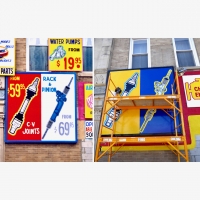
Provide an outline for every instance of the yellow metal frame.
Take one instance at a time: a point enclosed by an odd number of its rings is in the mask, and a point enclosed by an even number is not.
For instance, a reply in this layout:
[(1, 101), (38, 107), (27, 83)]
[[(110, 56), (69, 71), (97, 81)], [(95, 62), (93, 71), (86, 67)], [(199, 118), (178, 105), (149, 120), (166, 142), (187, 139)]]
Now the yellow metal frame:
[[(103, 156), (108, 152), (108, 162), (110, 162), (112, 157), (123, 145), (128, 143), (132, 145), (145, 144), (152, 145), (157, 144), (161, 144), (166, 145), (178, 158), (179, 163), (181, 155), (188, 163), (189, 161), (188, 152), (186, 139), (185, 134), (182, 106), (180, 95), (180, 91), (177, 71), (176, 73), (174, 82), (172, 86), (172, 95), (162, 95), (140, 96), (114, 96), (110, 88), (111, 83), (116, 89), (116, 87), (111, 77), (111, 73), (108, 79), (108, 83), (105, 96), (103, 109), (100, 124), (97, 143), (95, 157), (94, 161), (97, 162)], [(121, 109), (123, 111), (133, 109), (161, 109), (173, 119), (175, 127), (175, 132), (174, 136), (151, 136), (145, 137), (147, 136), (135, 137), (113, 137), (115, 130), (116, 125), (115, 118), (111, 117), (107, 112), (112, 108), (114, 108), (114, 117), (117, 109)], [(113, 119), (113, 128), (109, 128), (103, 125), (104, 117), (106, 115)], [(102, 126), (112, 131), (111, 136), (109, 137), (104, 137), (102, 134)], [(101, 143), (105, 143), (106, 142), (109, 146), (102, 154), (101, 149)], [(177, 128), (181, 126), (182, 128), (182, 136), (178, 136)], [(169, 114), (166, 109), (174, 110), (174, 117)], [(180, 144), (184, 146), (184, 153), (180, 152), (179, 147)], [(180, 124), (177, 124), (176, 116), (180, 114)], [(117, 151), (112, 151), (112, 147), (115, 145), (118, 146)], [(111, 107), (106, 110), (106, 105), (109, 103)], [(112, 96), (109, 98), (108, 94), (110, 92)], [(179, 105), (179, 108), (175, 104), (176, 101)], [(140, 105), (137, 105), (138, 100), (140, 101)], [(133, 103), (130, 107), (130, 100)], [(176, 87), (174, 90), (174, 85)]]

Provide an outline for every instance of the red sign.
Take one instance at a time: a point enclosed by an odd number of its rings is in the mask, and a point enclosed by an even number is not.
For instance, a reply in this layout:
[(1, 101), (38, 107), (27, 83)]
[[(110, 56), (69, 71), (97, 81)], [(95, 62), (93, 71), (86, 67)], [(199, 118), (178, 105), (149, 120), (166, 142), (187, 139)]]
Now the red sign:
[[(182, 77), (183, 76), (179, 77), (180, 88), (181, 100), (182, 100), (183, 114), (185, 130), (187, 142), (187, 144), (191, 144), (192, 143), (191, 138), (191, 133), (190, 133), (188, 117), (194, 115), (199, 115), (200, 113), (200, 108), (198, 107), (187, 107), (187, 104), (185, 94), (183, 82)], [(186, 71), (184, 74), (184, 76), (191, 75), (199, 75), (200, 73), (200, 71)]]
[(62, 73), (56, 72), (53, 73), (49, 72), (22, 72), (17, 74), (13, 77), (8, 77), (6, 80), (6, 104), (5, 142), (8, 143), (77, 143), (77, 136), (76, 91), (76, 78), (75, 73), (63, 72)]
[[(20, 128), (21, 131), (16, 131), (14, 134), (10, 133), (12, 125), (12, 122), (15, 116), (18, 114), (21, 107), (20, 106), (25, 99), (26, 95), (26, 88), (31, 84), (30, 80), (34, 80), (37, 78), (40, 80), (40, 75), (34, 74), (29, 74), (26, 76), (18, 76), (12, 77), (8, 79), (8, 93), (7, 106), (8, 104), (7, 116), (8, 122), (10, 122), (8, 125), (8, 132), (7, 139), (10, 140), (41, 140), (41, 118), (38, 117), (38, 112), (41, 117), (41, 92), (36, 92), (36, 94), (30, 101), (28, 106), (28, 110), (27, 108), (24, 113), (23, 122)], [(37, 87), (37, 91), (41, 86), (41, 83), (39, 80), (39, 83)]]

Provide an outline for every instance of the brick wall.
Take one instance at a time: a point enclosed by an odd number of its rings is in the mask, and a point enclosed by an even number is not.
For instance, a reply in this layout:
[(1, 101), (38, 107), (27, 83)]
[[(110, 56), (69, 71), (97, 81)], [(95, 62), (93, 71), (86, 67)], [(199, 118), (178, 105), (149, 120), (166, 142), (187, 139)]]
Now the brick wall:
[(200, 61), (200, 38), (194, 38), (194, 40), (193, 38), (194, 42), (197, 53), (199, 61)]
[(70, 144), (6, 144), (5, 151), (5, 161), (8, 162), (78, 162), (76, 161), (81, 162), (81, 141), (80, 139), (76, 145)]
[[(178, 158), (175, 154), (170, 151), (135, 151), (129, 152), (125, 151), (119, 151), (121, 152), (117, 152), (111, 159), (111, 162), (177, 162), (178, 160)], [(98, 162), (107, 162), (108, 160), (108, 154), (107, 154), (101, 158)], [(185, 162), (182, 158), (181, 161)]]
[(127, 69), (128, 67), (129, 57), (130, 39), (122, 38), (114, 38), (113, 41), (113, 49), (111, 61), (111, 67), (110, 65), (111, 70), (122, 69)]
[(16, 41), (16, 67), (17, 71), (26, 71), (26, 38), (17, 38)]
[(82, 142), (82, 161), (85, 162), (93, 162), (93, 141), (90, 139), (83, 139)]
[[(82, 142), (85, 139), (84, 126), (85, 125), (83, 120), (78, 120), (78, 140), (77, 144), (5, 144), (5, 161), (8, 162), (76, 162), (81, 162), (83, 157), (83, 161), (90, 162), (92, 161), (91, 153), (92, 149), (91, 144), (84, 152), (85, 156), (82, 157)], [(18, 71), (26, 71), (26, 38), (21, 38), (16, 40), (16, 67)], [(77, 81), (92, 82), (92, 77), (77, 76)], [(85, 140), (83, 144), (84, 145)]]
[(173, 49), (172, 38), (151, 38), (150, 41), (151, 60), (151, 65), (152, 67), (169, 66), (175, 66), (175, 57)]

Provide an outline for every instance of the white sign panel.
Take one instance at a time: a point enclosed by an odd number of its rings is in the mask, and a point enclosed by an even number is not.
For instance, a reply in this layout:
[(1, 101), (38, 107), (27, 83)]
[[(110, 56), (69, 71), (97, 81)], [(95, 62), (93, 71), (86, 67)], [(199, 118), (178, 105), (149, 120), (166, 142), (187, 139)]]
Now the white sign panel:
[[(67, 74), (63, 75), (59, 74), (48, 75), (42, 74), (41, 76), (42, 82), (41, 89), (42, 87), (42, 92), (41, 96), (42, 102), (41, 101), (42, 113), (42, 131), (44, 135), (46, 128), (47, 130), (47, 125), (50, 118), (54, 118), (53, 115), (59, 112), (59, 114), (56, 119), (51, 128), (48, 132), (45, 137), (43, 136), (42, 140), (53, 141), (74, 141), (76, 140), (75, 127), (75, 122), (76, 118), (75, 113), (76, 106), (74, 105), (76, 104), (75, 95), (76, 91), (75, 90), (75, 80), (74, 75)], [(66, 97), (66, 101), (64, 100), (66, 96), (60, 96), (58, 97), (55, 92), (51, 92), (45, 91), (47, 87), (48, 88), (55, 88), (61, 92), (63, 92), (65, 89), (70, 83), (70, 89), (67, 94)], [(61, 104), (58, 99), (63, 99), (64, 103), (61, 110), (60, 111)], [(44, 82), (45, 78), (46, 80), (49, 78), (51, 80), (45, 81)]]
[(187, 103), (187, 107), (200, 107), (200, 75), (189, 75), (181, 77), (183, 78), (183, 82), (185, 94), (186, 101)]
[(85, 121), (85, 138), (89, 139), (92, 138), (93, 138), (93, 121)]
[(0, 75), (7, 76), (14, 76), (15, 74), (15, 51), (16, 47), (15, 40), (14, 38), (10, 39), (0, 38)]

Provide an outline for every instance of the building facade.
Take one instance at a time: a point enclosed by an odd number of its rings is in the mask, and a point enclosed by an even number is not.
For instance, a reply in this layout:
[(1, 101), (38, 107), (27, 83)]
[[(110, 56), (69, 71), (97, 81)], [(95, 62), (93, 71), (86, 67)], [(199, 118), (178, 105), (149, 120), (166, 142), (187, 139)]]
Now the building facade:
[[(176, 69), (184, 68), (192, 73), (200, 69), (199, 59), (200, 61), (200, 39), (196, 38), (123, 38), (105, 38), (101, 39), (94, 39), (94, 87), (95, 85), (94, 94), (94, 100), (95, 104), (94, 109), (94, 129), (95, 127), (94, 136), (94, 146), (96, 152), (96, 146), (102, 109), (104, 101), (104, 97), (106, 88), (106, 84), (107, 72), (110, 70), (135, 69), (142, 68), (148, 68), (172, 66)], [(128, 151), (123, 148), (112, 157), (112, 161), (125, 161), (140, 162), (153, 161), (172, 162), (177, 161), (177, 157), (170, 151), (166, 150), (158, 150)], [(198, 125), (193, 125), (193, 129), (197, 130), (194, 135), (190, 137), (195, 138), (193, 142), (195, 144), (189, 150), (190, 161), (196, 162), (200, 161), (200, 145), (199, 147), (200, 139), (200, 128), (198, 132)], [(192, 130), (191, 125), (188, 119), (184, 119), (185, 123), (185, 128), (188, 132)], [(200, 111), (193, 111), (196, 117), (200, 115)], [(107, 161), (107, 157), (103, 157), (98, 161)], [(184, 93), (183, 88), (181, 86), (182, 93)], [(185, 108), (185, 113), (187, 113), (187, 108)]]
[[(0, 101), (0, 114), (1, 118), (0, 133), (0, 161), (5, 162), (72, 162), (92, 162), (93, 158), (93, 139), (85, 139), (85, 119), (81, 119), (77, 116), (77, 122), (78, 142), (75, 144), (5, 144), (4, 137), (4, 119), (6, 114), (4, 111), (5, 103), (5, 99), (2, 97)], [(48, 71), (48, 38), (16, 38), (16, 71), (21, 72)], [(84, 60), (82, 72), (76, 72), (77, 88), (76, 87), (77, 96), (79, 96), (78, 89), (78, 83), (81, 82), (88, 83), (92, 83), (93, 75), (93, 58), (93, 40), (90, 38), (83, 38), (83, 56)], [(5, 77), (1, 77), (1, 89), (3, 93), (5, 89)], [(79, 109), (77, 100), (76, 105), (77, 113)]]

